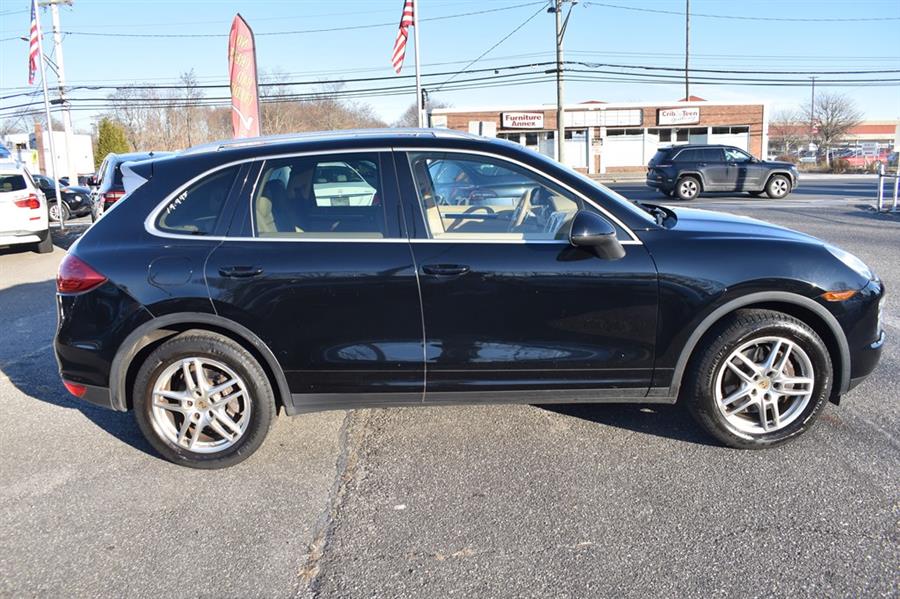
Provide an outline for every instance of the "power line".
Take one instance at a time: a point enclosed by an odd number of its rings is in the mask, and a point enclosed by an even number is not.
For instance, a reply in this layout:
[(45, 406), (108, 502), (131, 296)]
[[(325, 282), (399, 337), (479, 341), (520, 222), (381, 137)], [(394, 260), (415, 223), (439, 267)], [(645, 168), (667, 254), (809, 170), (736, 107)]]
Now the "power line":
[(453, 80), (460, 73), (465, 71), (487, 55), (520, 30), (537, 16), (545, 10), (546, 2), (538, 8), (538, 10), (498, 41), (476, 58), (470, 62), (459, 71), (438, 86), (434, 91), (435, 93), (440, 91), (443, 87)]
[[(812, 18), (770, 17), (761, 17), (734, 15), (722, 15), (698, 13), (692, 12), (690, 16), (718, 19), (749, 21), (778, 22), (817, 22), (822, 23), (869, 22), (892, 21), (900, 20), (900, 17), (859, 17), (837, 18)], [(639, 12), (681, 16), (685, 16), (685, 12), (660, 9), (641, 8), (600, 2), (588, 1), (585, 6), (594, 6)]]
[[(62, 32), (68, 35), (103, 37), (150, 38), (227, 38), (229, 33), (195, 33), (185, 34), (163, 33), (144, 34), (140, 33), (113, 33), (70, 30)], [(390, 22), (322, 28), (265, 32), (255, 32), (255, 37), (335, 32), (397, 26), (396, 20)], [(423, 22), (436, 21), (466, 17), (506, 11), (545, 3), (540, 1), (455, 14), (424, 18), (419, 21)]]

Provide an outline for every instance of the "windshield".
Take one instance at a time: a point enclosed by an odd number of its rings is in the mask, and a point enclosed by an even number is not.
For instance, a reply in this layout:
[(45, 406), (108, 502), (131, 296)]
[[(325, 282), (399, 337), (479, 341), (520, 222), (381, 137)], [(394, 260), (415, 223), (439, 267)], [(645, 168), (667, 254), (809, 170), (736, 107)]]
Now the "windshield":
[(588, 183), (604, 196), (618, 205), (640, 219), (650, 224), (657, 224), (657, 219), (652, 215), (633, 201), (592, 179), (586, 175), (577, 171), (566, 165), (555, 163), (561, 166), (569, 172), (577, 176), (582, 180)]

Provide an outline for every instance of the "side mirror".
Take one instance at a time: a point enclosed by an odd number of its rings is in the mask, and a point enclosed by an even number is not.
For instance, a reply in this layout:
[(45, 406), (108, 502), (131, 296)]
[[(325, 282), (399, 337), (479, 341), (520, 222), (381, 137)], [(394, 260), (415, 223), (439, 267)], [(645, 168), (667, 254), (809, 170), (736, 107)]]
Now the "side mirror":
[(603, 217), (593, 212), (586, 210), (579, 210), (574, 217), (569, 235), (569, 241), (573, 246), (590, 250), (602, 259), (617, 260), (625, 256), (625, 250), (617, 238), (615, 227)]

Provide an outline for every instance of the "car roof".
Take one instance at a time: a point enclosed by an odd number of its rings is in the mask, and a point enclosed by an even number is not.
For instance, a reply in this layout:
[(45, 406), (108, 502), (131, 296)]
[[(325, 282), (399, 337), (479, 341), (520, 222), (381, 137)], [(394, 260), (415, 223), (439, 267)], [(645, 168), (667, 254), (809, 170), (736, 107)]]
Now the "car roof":
[(166, 156), (172, 154), (172, 152), (152, 151), (146, 152), (137, 152), (118, 154), (112, 153), (107, 156), (107, 159), (111, 159), (115, 162), (122, 162), (140, 160), (149, 158)]
[(672, 150), (693, 149), (716, 148), (736, 148), (735, 146), (723, 144), (682, 144), (680, 145), (668, 146), (664, 148), (660, 148), (660, 150)]
[(216, 152), (235, 149), (256, 148), (295, 150), (307, 146), (311, 147), (321, 142), (347, 142), (386, 143), (416, 139), (463, 139), (489, 142), (493, 140), (463, 132), (449, 129), (388, 128), (378, 129), (358, 129), (331, 131), (321, 131), (225, 140), (195, 146), (182, 151), (178, 155), (189, 155)]

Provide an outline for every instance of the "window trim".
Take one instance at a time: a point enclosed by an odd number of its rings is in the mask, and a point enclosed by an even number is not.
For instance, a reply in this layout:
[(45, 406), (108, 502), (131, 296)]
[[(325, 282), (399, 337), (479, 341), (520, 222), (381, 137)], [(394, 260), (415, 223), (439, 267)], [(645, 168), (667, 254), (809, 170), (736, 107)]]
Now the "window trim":
[[(536, 173), (581, 198), (623, 229), (632, 239), (619, 240), (622, 245), (644, 245), (639, 237), (617, 217), (582, 193), (554, 177), (528, 164), (495, 153), (478, 150), (424, 146), (397, 145), (390, 147), (377, 146), (350, 149), (346, 148), (265, 154), (227, 162), (201, 172), (164, 197), (144, 220), (144, 228), (150, 235), (163, 238), (196, 241), (240, 241), (290, 243), (472, 243), (513, 244), (568, 244), (567, 240), (464, 240), (418, 239), (407, 237), (376, 239), (360, 239), (290, 238), (216, 235), (212, 236), (200, 236), (162, 232), (155, 227), (156, 218), (168, 203), (189, 187), (202, 178), (217, 171), (236, 165), (285, 158), (308, 156), (359, 153), (388, 153), (392, 154), (414, 152), (452, 152), (487, 156), (516, 165)], [(250, 192), (252, 197), (263, 169), (259, 169)], [(417, 208), (420, 218), (425, 219), (421, 208)]]

